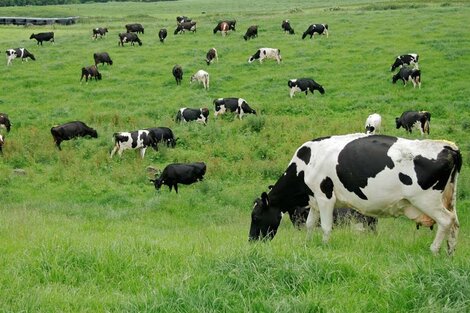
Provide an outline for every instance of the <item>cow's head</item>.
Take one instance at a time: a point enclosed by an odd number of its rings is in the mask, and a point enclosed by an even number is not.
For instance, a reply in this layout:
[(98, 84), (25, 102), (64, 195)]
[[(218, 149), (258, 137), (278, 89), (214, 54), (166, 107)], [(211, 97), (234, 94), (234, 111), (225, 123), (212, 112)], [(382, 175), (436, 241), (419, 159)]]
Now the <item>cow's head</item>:
[(30, 39), (31, 39), (35, 38), (35, 34), (33, 34), (35, 33), (31, 34)]
[(173, 139), (175, 138), (171, 138), (167, 139), (167, 147), (172, 147), (173, 149), (176, 145), (176, 141), (180, 138)]
[(403, 126), (399, 117), (396, 117), (395, 120), (396, 124), (396, 128), (398, 129)]
[(260, 58), (261, 50), (257, 50), (257, 52), (248, 59), (248, 63), (251, 63), (256, 60)]
[(249, 239), (250, 241), (267, 239), (271, 240), (275, 235), (280, 224), (282, 218), (281, 209), (273, 207), (269, 205), (269, 201), (267, 193), (263, 192), (260, 198), (255, 200), (251, 216), (251, 223), (249, 235)]
[(400, 73), (396, 73), (398, 74), (393, 75), (392, 79), (392, 83), (395, 84), (398, 79), (400, 79)]
[(220, 24), (218, 24), (213, 30), (213, 34), (214, 34), (218, 33), (216, 32), (219, 31), (220, 27)]
[(150, 179), (150, 180), (154, 185), (156, 190), (159, 190), (163, 184), (163, 179), (161, 178), (157, 178), (155, 179)]
[(324, 88), (322, 87), (324, 86), (318, 85), (316, 89), (321, 93), (319, 94), (324, 94), (325, 92)]
[(96, 74), (96, 78), (99, 80), (103, 79), (102, 78), (102, 77), (101, 73), (97, 72)]
[(391, 71), (394, 71), (395, 69), (400, 67), (403, 66), (404, 63), (403, 62), (400, 58), (396, 58), (395, 62), (393, 63), (391, 67)]
[(91, 128), (89, 130), (89, 135), (93, 138), (97, 138), (98, 136), (97, 131), (95, 129)]

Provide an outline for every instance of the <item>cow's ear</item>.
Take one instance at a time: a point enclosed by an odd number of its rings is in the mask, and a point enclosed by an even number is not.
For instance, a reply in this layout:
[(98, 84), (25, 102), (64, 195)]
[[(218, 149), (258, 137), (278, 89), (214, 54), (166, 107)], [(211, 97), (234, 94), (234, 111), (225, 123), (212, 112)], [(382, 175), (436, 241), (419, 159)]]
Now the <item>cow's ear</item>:
[(263, 208), (267, 208), (269, 204), (268, 197), (267, 193), (265, 192), (264, 191), (261, 195), (262, 205), (263, 203)]

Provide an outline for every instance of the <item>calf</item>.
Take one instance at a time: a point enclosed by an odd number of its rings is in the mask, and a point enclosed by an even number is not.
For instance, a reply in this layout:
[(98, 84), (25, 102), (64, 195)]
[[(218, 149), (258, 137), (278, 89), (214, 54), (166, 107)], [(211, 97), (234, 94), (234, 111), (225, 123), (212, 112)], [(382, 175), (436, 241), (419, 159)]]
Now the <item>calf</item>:
[(374, 134), (379, 131), (381, 127), (381, 123), (382, 119), (380, 115), (376, 113), (369, 115), (366, 121), (365, 126), (365, 130), (366, 134)]
[(22, 63), (25, 58), (27, 62), (29, 57), (30, 59), (35, 60), (36, 60), (33, 54), (32, 54), (27, 50), (24, 48), (17, 48), (15, 49), (10, 49), (6, 50), (7, 63), (7, 67), (9, 65), (11, 65), (12, 60), (16, 58), (21, 58), (22, 61)]
[(41, 46), (43, 45), (43, 41), (50, 41), (53, 43), (55, 42), (54, 37), (54, 32), (44, 32), (42, 33), (35, 34), (33, 33), (30, 37), (30, 39), (36, 39), (37, 41), (37, 45), (41, 44)]
[(205, 62), (206, 60), (207, 65), (210, 65), (214, 59), (218, 62), (218, 54), (216, 48), (212, 48), (207, 52)]
[(125, 25), (126, 31), (128, 33), (132, 33), (130, 32), (136, 33), (140, 33), (144, 34), (144, 28), (141, 24), (137, 23), (133, 23), (135, 24), (129, 24)]
[(184, 122), (195, 121), (201, 123), (203, 123), (206, 127), (209, 114), (209, 110), (206, 108), (195, 109), (191, 108), (181, 108), (178, 112), (176, 116), (176, 122)]
[(108, 29), (106, 28), (98, 27), (100, 28), (96, 28), (92, 29), (92, 38), (96, 40), (98, 37), (99, 35), (101, 39), (108, 31)]
[(213, 101), (215, 107), (215, 111), (214, 115), (217, 117), (218, 115), (223, 114), (228, 111), (231, 112), (235, 112), (238, 116), (241, 121), (243, 115), (248, 113), (252, 114), (256, 114), (255, 110), (251, 108), (245, 100), (241, 98), (218, 98)]
[(320, 92), (320, 94), (324, 94), (325, 92), (324, 88), (319, 84), (312, 79), (308, 78), (301, 78), (299, 79), (291, 79), (288, 81), (288, 85), (290, 88), (290, 97), (292, 98), (295, 94), (295, 92), (303, 92), (307, 95), (309, 90), (313, 95), (315, 89), (316, 90)]
[(11, 123), (9, 119), (7, 114), (3, 113), (0, 113), (0, 127), (3, 128), (4, 128), (8, 131), (6, 132), (10, 132), (11, 127)]
[(246, 41), (251, 38), (252, 39), (256, 38), (258, 35), (258, 26), (256, 25), (251, 25), (247, 30), (244, 36), (243, 37), (245, 40)]
[(172, 147), (173, 149), (176, 145), (176, 141), (179, 139), (177, 138), (175, 139), (174, 135), (171, 129), (167, 127), (157, 127), (155, 128), (150, 128), (146, 129), (151, 132), (157, 143), (164, 142), (166, 143), (167, 147)]
[(98, 135), (96, 130), (87, 126), (84, 122), (78, 121), (74, 121), (60, 125), (51, 128), (51, 133), (53, 137), (55, 143), (58, 149), (61, 150), (60, 144), (63, 141), (69, 140), (77, 137), (81, 137), (90, 136), (97, 139)]
[(82, 68), (82, 72), (80, 80), (81, 83), (84, 76), (86, 80), (87, 83), (90, 76), (90, 80), (94, 77), (96, 81), (102, 79), (102, 77), (101, 72), (100, 74), (96, 65), (90, 65), (92, 66), (84, 67)]
[(221, 32), (222, 36), (228, 35), (227, 34), (230, 29), (230, 28), (229, 24), (225, 21), (221, 21), (223, 22), (219, 22), (215, 28), (213, 30), (213, 34), (215, 34), (219, 31)]
[(174, 35), (181, 34), (187, 31), (196, 32), (196, 22), (183, 22), (178, 25), (174, 32)]
[(181, 66), (179, 65), (175, 65), (172, 70), (172, 73), (176, 81), (177, 85), (180, 85), (183, 78), (183, 71)]
[(203, 70), (200, 70), (195, 73), (195, 74), (191, 76), (190, 83), (190, 84), (194, 81), (198, 81), (198, 82), (203, 84), (204, 89), (209, 89), (209, 73)]
[(418, 69), (402, 66), (404, 67), (401, 67), (398, 73), (394, 75), (393, 74), (392, 83), (396, 84), (397, 80), (402, 80), (403, 84), (404, 88), (405, 87), (407, 82), (410, 81), (414, 84), (413, 85), (414, 89), (415, 88), (417, 84), (420, 89), (421, 85), (421, 71)]
[(302, 38), (303, 39), (308, 35), (310, 35), (310, 39), (316, 34), (322, 35), (326, 35), (328, 38), (328, 25), (326, 24), (311, 24), (305, 32), (303, 33)]
[(402, 127), (411, 134), (412, 132), (412, 128), (415, 127), (419, 129), (422, 135), (425, 133), (429, 134), (430, 129), (430, 125), (431, 115), (428, 111), (405, 111), (400, 117), (396, 117), (395, 122), (396, 120), (396, 128), (398, 129)]
[(95, 66), (97, 66), (100, 62), (103, 66), (106, 63), (110, 65), (114, 64), (108, 53), (107, 52), (103, 52), (101, 53), (94, 53), (93, 56), (95, 62)]
[(413, 65), (414, 68), (419, 69), (418, 67), (418, 63), (419, 55), (410, 53), (411, 54), (402, 55), (398, 56), (395, 60), (391, 67), (391, 71), (393, 71), (397, 68), (400, 68), (405, 65)]
[(158, 34), (160, 42), (163, 43), (164, 43), (165, 38), (167, 37), (167, 30), (165, 28), (161, 28), (163, 29), (160, 29)]
[(282, 61), (282, 58), (280, 54), (280, 50), (279, 49), (271, 48), (261, 48), (257, 50), (257, 51), (254, 55), (250, 56), (247, 63), (251, 63), (256, 60), (258, 59), (261, 64), (263, 60), (267, 58), (274, 59), (276, 60), (278, 64)]
[(158, 178), (153, 179), (149, 180), (154, 183), (156, 190), (159, 190), (163, 184), (169, 186), (170, 192), (171, 192), (173, 186), (177, 194), (178, 192), (178, 184), (182, 184), (189, 185), (198, 181), (202, 181), (204, 177), (206, 170), (206, 164), (203, 162), (195, 162), (193, 163), (176, 163), (170, 164), (165, 167), (163, 171)]
[(123, 151), (130, 149), (139, 149), (140, 151), (141, 158), (144, 158), (146, 149), (150, 147), (157, 151), (158, 149), (157, 145), (157, 141), (152, 131), (146, 130), (135, 130), (137, 131), (125, 132), (118, 132), (113, 134), (115, 144), (110, 156), (112, 158), (116, 152), (121, 157)]
[(142, 43), (136, 33), (121, 33), (118, 35), (120, 40), (119, 39), (118, 46), (120, 45), (123, 46), (125, 42), (130, 42), (132, 46), (134, 46), (136, 41), (139, 45), (140, 46), (142, 46)]
[(281, 25), (281, 27), (285, 33), (287, 33), (293, 35), (295, 34), (294, 30), (291, 26), (289, 20), (284, 20)]

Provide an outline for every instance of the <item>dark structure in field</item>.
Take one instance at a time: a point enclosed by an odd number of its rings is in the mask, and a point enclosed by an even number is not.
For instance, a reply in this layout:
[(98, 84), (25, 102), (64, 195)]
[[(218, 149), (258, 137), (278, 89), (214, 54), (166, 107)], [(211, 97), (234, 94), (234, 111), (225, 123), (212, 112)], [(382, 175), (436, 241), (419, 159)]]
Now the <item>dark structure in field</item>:
[(55, 24), (66, 25), (70, 25), (74, 24), (78, 21), (79, 17), (75, 16), (76, 17), (70, 17), (50, 18), (28, 17), (0, 17), (0, 25), (50, 25)]

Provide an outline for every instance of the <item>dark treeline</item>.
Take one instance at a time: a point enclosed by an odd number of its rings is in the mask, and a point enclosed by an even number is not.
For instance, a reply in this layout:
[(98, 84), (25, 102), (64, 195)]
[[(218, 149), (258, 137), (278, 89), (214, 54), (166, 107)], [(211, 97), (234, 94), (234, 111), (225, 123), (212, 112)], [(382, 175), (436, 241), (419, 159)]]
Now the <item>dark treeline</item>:
[[(92, 1), (88, 0), (0, 0), (0, 7), (12, 6), (16, 6), (39, 5), (54, 5), (71, 4), (75, 4), (93, 2), (108, 2), (108, 0), (96, 0)], [(174, 1), (172, 0), (117, 0), (112, 0), (119, 2), (129, 1), (138, 2), (149, 2), (170, 1)]]

